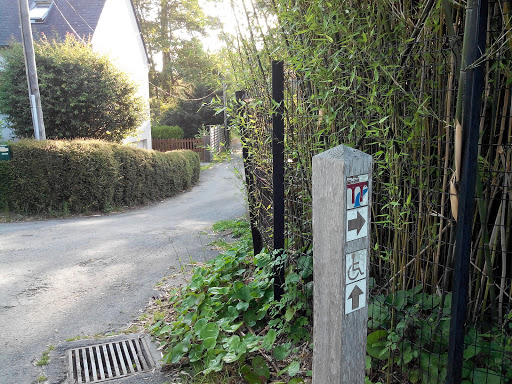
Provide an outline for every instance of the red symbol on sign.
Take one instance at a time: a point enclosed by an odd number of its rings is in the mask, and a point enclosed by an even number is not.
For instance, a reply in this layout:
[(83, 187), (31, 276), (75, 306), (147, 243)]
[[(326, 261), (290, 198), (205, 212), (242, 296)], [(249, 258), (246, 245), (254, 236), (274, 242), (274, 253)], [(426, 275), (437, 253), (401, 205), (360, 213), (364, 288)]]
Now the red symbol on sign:
[[(367, 193), (368, 189), (368, 181), (362, 181), (364, 182), (360, 182), (352, 184), (346, 185), (348, 186), (346, 187), (352, 191), (352, 205), (354, 205), (354, 207), (360, 207), (363, 202), (363, 198), (366, 193)], [(358, 200), (356, 203), (356, 192), (359, 188), (359, 193), (357, 194)]]

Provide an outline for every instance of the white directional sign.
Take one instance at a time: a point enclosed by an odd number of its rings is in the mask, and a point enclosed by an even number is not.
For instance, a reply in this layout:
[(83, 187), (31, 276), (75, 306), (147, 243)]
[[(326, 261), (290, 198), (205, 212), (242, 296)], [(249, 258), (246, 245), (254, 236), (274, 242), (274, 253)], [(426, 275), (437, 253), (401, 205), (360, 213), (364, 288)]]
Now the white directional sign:
[(348, 242), (368, 236), (368, 222), (367, 224), (368, 216), (368, 206), (359, 208), (353, 209), (347, 211), (347, 222), (346, 229), (347, 233), (346, 237)]
[(366, 279), (359, 281), (346, 285), (345, 298), (345, 314), (348, 314), (362, 308), (366, 307)]

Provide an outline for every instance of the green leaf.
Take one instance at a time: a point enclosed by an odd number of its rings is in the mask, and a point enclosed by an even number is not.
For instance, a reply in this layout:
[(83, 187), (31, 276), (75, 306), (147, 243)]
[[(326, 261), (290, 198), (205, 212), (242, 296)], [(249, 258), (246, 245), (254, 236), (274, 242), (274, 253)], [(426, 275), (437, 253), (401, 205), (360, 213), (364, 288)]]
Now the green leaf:
[(216, 337), (210, 337), (203, 340), (203, 344), (204, 348), (208, 349), (209, 350), (213, 349), (216, 345)]
[(232, 322), (235, 320), (239, 317), (239, 313), (235, 307), (233, 306), (229, 306), (225, 314), (224, 313), (224, 317), (228, 322)]
[(249, 310), (245, 312), (244, 317), (244, 321), (247, 325), (251, 327), (255, 325), (257, 320), (258, 320), (258, 317), (253, 308), (250, 308)]
[(291, 343), (287, 343), (282, 345), (276, 346), (273, 350), (274, 357), (279, 361), (283, 360), (290, 354), (291, 350)]
[(270, 329), (263, 339), (263, 342), (261, 346), (264, 349), (268, 351), (272, 348), (277, 336), (277, 334), (275, 330), (274, 329)]
[(465, 360), (468, 360), (472, 358), (477, 355), (481, 350), (481, 348), (479, 346), (475, 345), (470, 345), (464, 350), (463, 355)]
[(294, 307), (288, 307), (286, 311), (285, 316), (284, 315), (286, 322), (287, 322), (291, 321), (295, 314), (296, 310)]
[(228, 293), (229, 293), (229, 287), (212, 287), (208, 289), (208, 292), (213, 295), (224, 295)]
[(195, 335), (199, 336), (201, 330), (207, 323), (208, 322), (207, 319), (203, 318), (201, 318), (195, 323), (193, 327)]
[(203, 356), (203, 346), (202, 346), (198, 344), (193, 344), (195, 345), (192, 345), (189, 351), (188, 355), (189, 361), (192, 363), (201, 360)]
[(241, 342), (241, 340), (239, 336), (237, 335), (235, 335), (225, 339), (224, 344), (224, 348), (225, 348), (229, 351), (237, 351), (240, 346)]
[(494, 371), (481, 368), (477, 368), (474, 372), (473, 377), (473, 383), (499, 384), (502, 383), (501, 375)]
[(219, 372), (222, 370), (223, 366), (223, 358), (224, 358), (226, 354), (224, 353), (225, 354), (220, 354), (215, 358), (209, 361), (208, 364), (207, 369), (203, 372), (206, 374), (212, 372)]
[(204, 278), (201, 276), (194, 276), (189, 285), (189, 288), (194, 291), (198, 290), (203, 284)]
[(286, 369), (289, 376), (292, 377), (296, 375), (300, 370), (300, 363), (297, 361), (293, 361)]
[(228, 364), (232, 363), (238, 360), (239, 359), (239, 355), (237, 353), (233, 352), (229, 352), (223, 357), (223, 361)]
[(199, 337), (200, 339), (204, 340), (208, 338), (212, 338), (216, 339), (219, 333), (219, 328), (218, 324), (214, 323), (208, 323), (200, 330)]
[(244, 374), (244, 379), (250, 384), (262, 384), (262, 380), (261, 377), (256, 374), (252, 372), (247, 372), (249, 373)]
[(187, 353), (188, 349), (188, 345), (182, 342), (175, 345), (170, 354), (170, 362), (171, 364), (175, 364), (179, 362), (183, 356)]
[(236, 308), (239, 311), (246, 311), (249, 307), (249, 303), (241, 301), (242, 302), (237, 303)]
[(270, 371), (265, 360), (260, 356), (257, 356), (253, 358), (252, 362), (252, 366), (254, 370), (254, 373), (261, 377), (265, 377), (267, 379), (271, 378), (270, 377)]
[(158, 335), (162, 335), (168, 332), (172, 329), (171, 325), (167, 325), (163, 327), (157, 332)]
[(419, 370), (415, 369), (413, 369), (408, 372), (408, 378), (411, 383), (416, 383), (418, 382), (420, 378), (420, 374)]
[(366, 356), (366, 363), (365, 368), (368, 372), (371, 368), (371, 358), (370, 356)]
[(382, 360), (386, 360), (389, 356), (389, 350), (387, 347), (387, 331), (383, 330), (378, 330), (368, 335), (367, 340), (367, 353), (374, 358)]
[(182, 302), (180, 309), (181, 312), (184, 312), (193, 306), (197, 305), (196, 304), (196, 299), (197, 297), (193, 294), (191, 294), (185, 298)]
[(288, 384), (302, 384), (306, 382), (301, 378), (294, 378), (289, 381), (288, 380)]
[(221, 327), (225, 332), (232, 333), (239, 329), (243, 324), (243, 322), (239, 322), (239, 323), (232, 324), (226, 323), (222, 324)]
[(238, 299), (245, 302), (250, 302), (252, 299), (251, 293), (249, 287), (245, 286), (246, 285), (238, 281), (236, 282), (235, 282), (233, 286), (235, 290), (233, 296)]

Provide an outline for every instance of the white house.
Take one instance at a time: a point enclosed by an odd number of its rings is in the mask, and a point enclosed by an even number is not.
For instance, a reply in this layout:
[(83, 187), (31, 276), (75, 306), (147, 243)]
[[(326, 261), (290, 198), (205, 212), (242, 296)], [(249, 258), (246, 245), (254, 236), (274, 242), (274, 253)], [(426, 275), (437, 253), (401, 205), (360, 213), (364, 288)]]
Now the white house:
[[(147, 51), (143, 40), (133, 4), (131, 0), (29, 0), (31, 23), (34, 39), (43, 34), (49, 37), (53, 35), (64, 36), (69, 32), (85, 40), (91, 39), (92, 45), (95, 51), (107, 54), (113, 59), (117, 66), (131, 77), (139, 87), (138, 93), (145, 100), (147, 109), (147, 118), (139, 128), (137, 137), (130, 138), (125, 141), (136, 143), (138, 147), (152, 149), (149, 107), (149, 86), (148, 73), (149, 69)], [(18, 4), (18, 0), (0, 0), (0, 48), (8, 45), (12, 39), (21, 41)], [(5, 139), (9, 132), (4, 130), (2, 135)]]

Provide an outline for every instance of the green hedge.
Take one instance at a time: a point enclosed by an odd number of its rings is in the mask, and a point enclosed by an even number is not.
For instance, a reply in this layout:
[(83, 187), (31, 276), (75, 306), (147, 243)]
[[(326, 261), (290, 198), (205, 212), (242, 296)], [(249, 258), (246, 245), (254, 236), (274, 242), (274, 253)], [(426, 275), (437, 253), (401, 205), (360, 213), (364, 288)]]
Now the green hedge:
[(10, 145), (11, 149), (12, 159), (0, 163), (0, 209), (23, 213), (82, 212), (99, 210), (104, 211), (116, 206), (133, 206), (170, 197), (189, 187), (199, 179), (200, 164), (198, 155), (192, 151), (154, 152), (122, 145), (93, 140), (53, 141), (40, 141), (24, 140)]
[(184, 133), (183, 129), (178, 126), (159, 125), (161, 126), (153, 126), (151, 129), (151, 134), (153, 139), (181, 139), (184, 137)]

